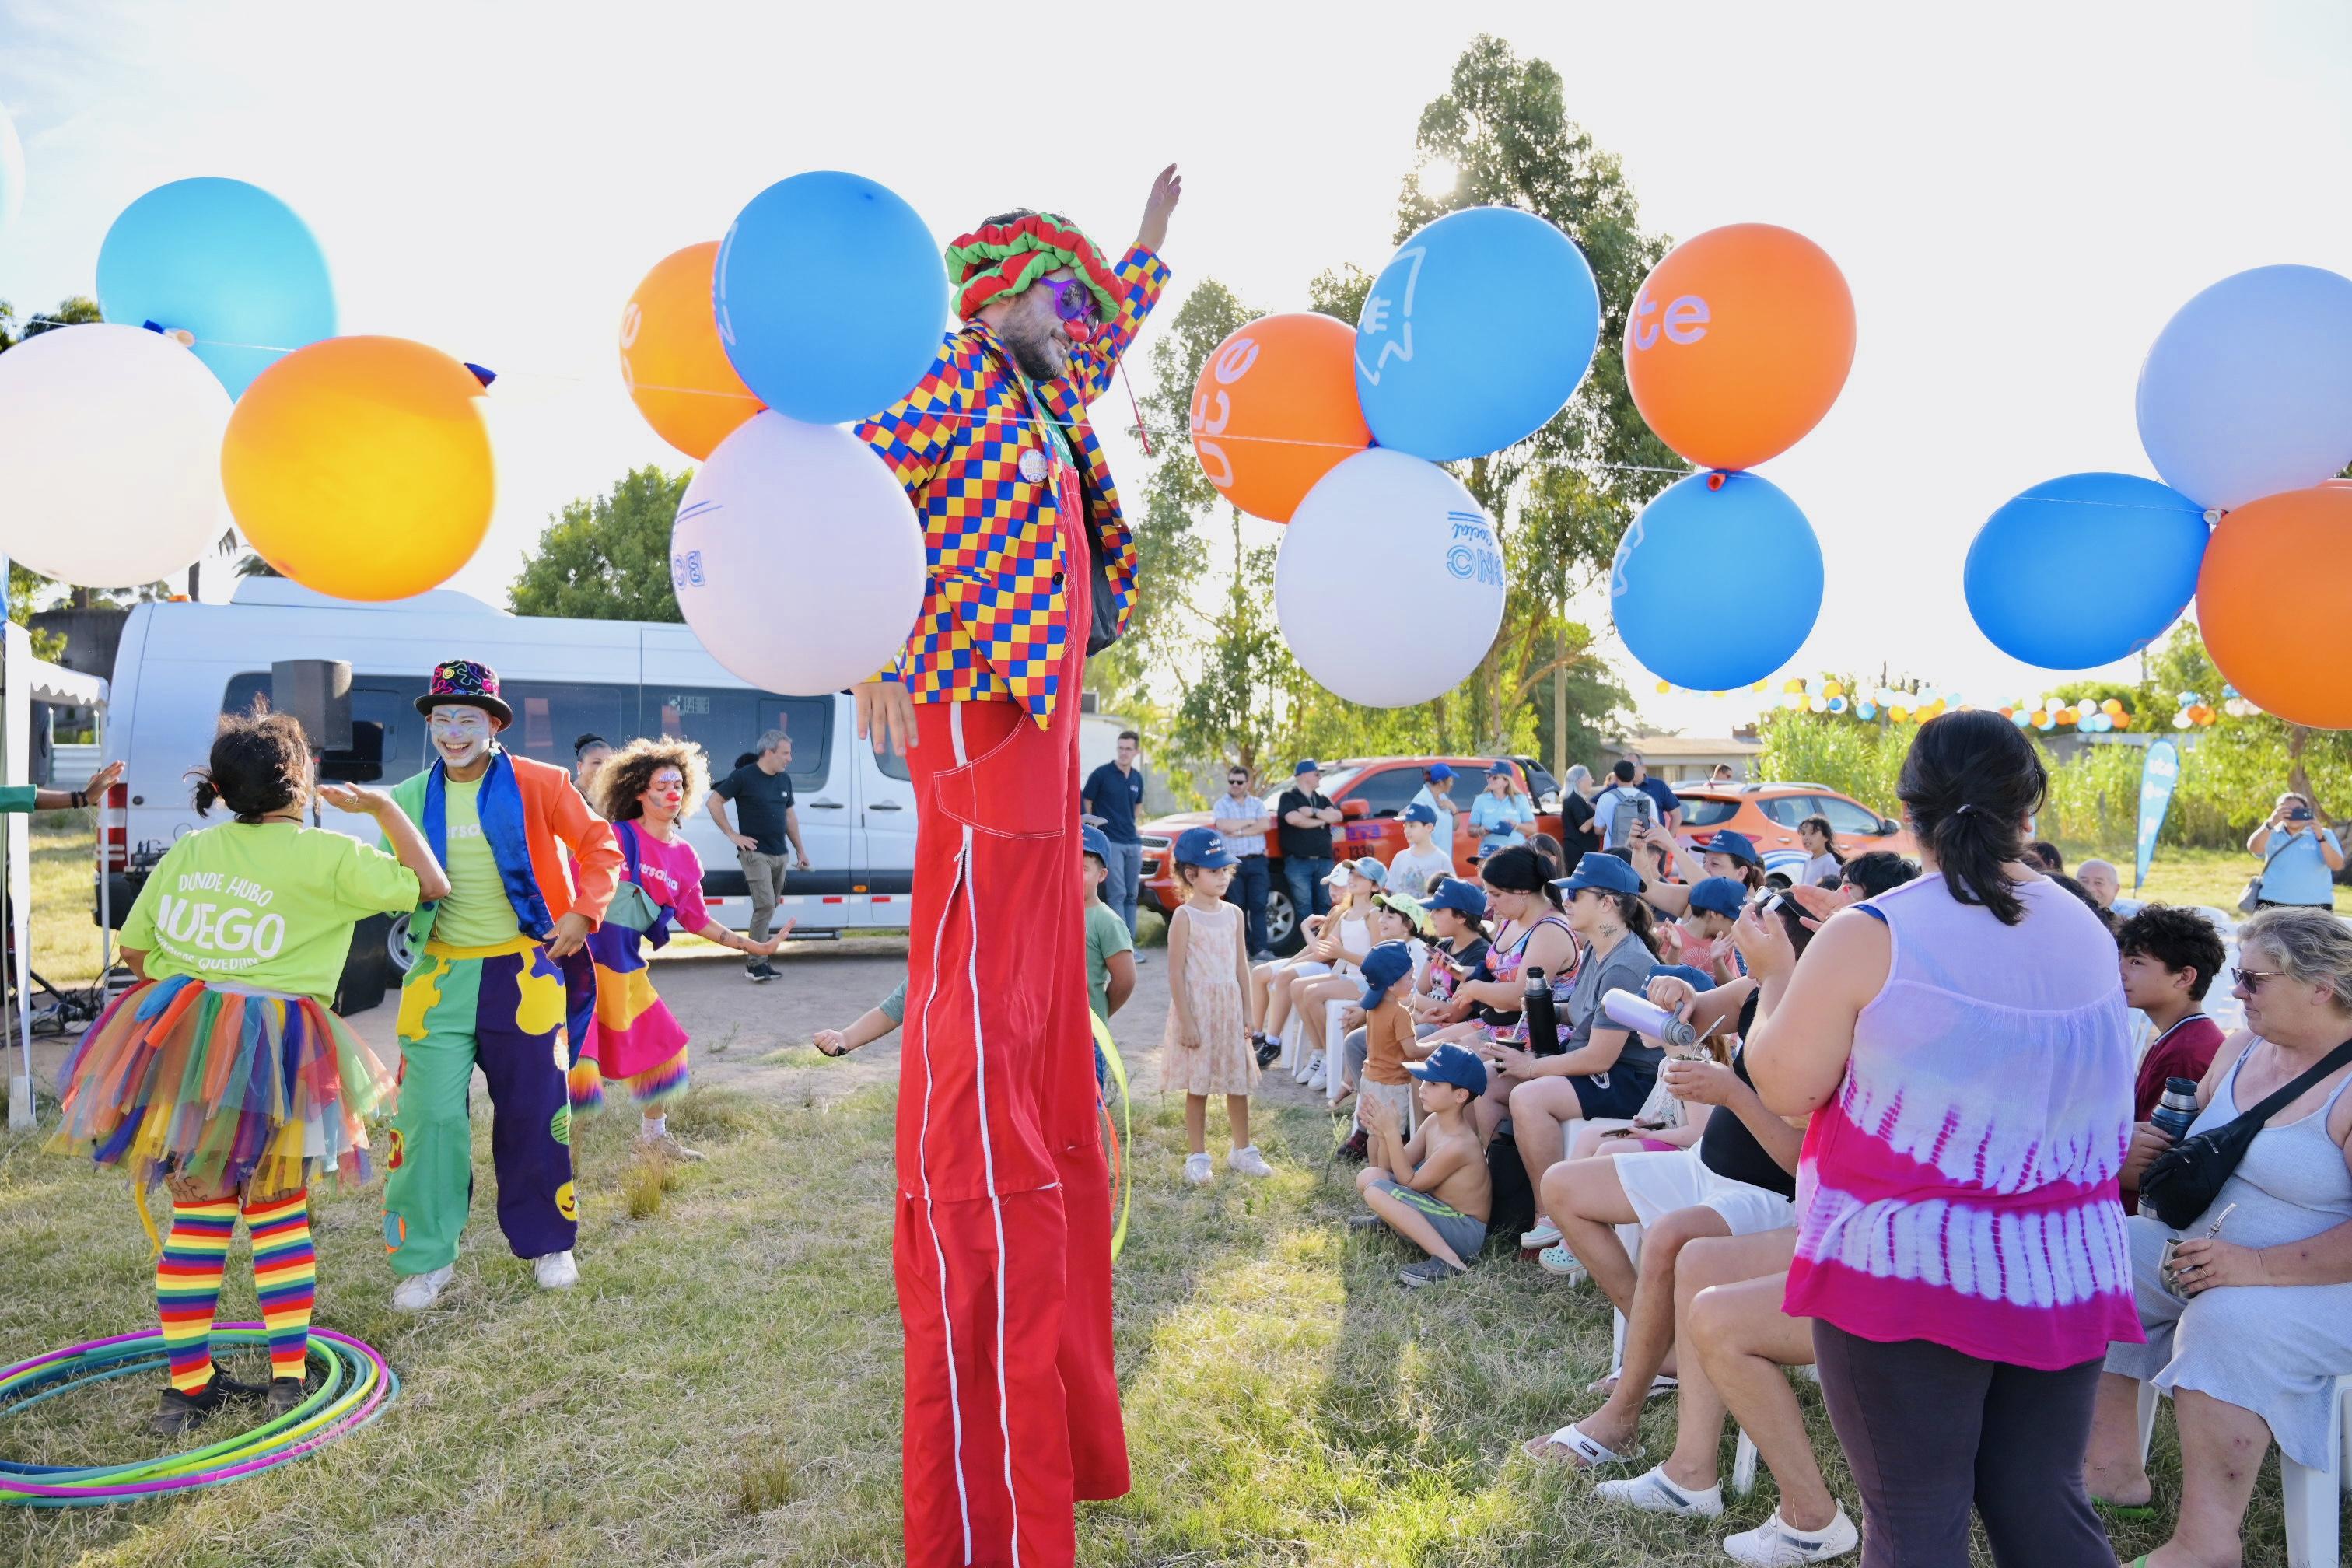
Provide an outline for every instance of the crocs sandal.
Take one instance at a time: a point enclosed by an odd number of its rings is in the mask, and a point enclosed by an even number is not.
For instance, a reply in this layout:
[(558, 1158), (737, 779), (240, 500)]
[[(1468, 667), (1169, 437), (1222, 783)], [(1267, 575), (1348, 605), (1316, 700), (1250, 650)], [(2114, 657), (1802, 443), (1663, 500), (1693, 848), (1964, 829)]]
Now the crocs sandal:
[(1523, 1445), (1523, 1452), (1532, 1458), (1588, 1472), (1605, 1466), (1630, 1465), (1643, 1458), (1646, 1450), (1638, 1444), (1628, 1452), (1612, 1451), (1580, 1431), (1572, 1423), (1545, 1436), (1533, 1439)]
[(2153, 1501), (2137, 1505), (2126, 1505), (2093, 1496), (2091, 1500), (2095, 1510), (2105, 1517), (2120, 1521), (2146, 1521), (2155, 1520), (2158, 1515)]

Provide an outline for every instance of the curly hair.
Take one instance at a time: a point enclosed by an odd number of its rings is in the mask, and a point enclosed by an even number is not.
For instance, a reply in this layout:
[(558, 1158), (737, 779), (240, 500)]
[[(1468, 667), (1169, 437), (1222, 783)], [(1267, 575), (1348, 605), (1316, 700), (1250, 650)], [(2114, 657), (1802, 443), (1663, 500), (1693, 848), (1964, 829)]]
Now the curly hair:
[(664, 767), (678, 768), (685, 784), (685, 797), (678, 815), (683, 821), (698, 810), (709, 784), (708, 759), (699, 744), (670, 737), (637, 738), (614, 753), (594, 776), (593, 804), (609, 822), (635, 820), (643, 815), (641, 796), (650, 786), (654, 775)]
[(250, 712), (220, 717), (206, 766), (192, 770), (187, 776), (194, 780), (194, 803), (199, 816), (207, 816), (213, 804), (225, 803), (239, 823), (253, 824), (309, 799), (311, 753), (304, 731), (292, 715), (269, 711), (266, 700), (257, 697)]

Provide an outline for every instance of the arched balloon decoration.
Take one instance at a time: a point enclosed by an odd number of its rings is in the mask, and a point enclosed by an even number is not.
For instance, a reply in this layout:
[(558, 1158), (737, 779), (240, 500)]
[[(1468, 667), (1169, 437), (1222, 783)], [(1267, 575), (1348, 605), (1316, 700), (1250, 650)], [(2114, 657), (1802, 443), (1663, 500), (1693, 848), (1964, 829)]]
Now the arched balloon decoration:
[(849, 422), (879, 411), (899, 398), (922, 377), (939, 353), (948, 317), (948, 281), (942, 250), (913, 207), (878, 183), (845, 172), (810, 172), (778, 182), (756, 195), (740, 213), (720, 245), (713, 277), (713, 306), (719, 336), (737, 373), (762, 403), (795, 419), (824, 425)]
[(691, 458), (707, 458), (719, 443), (761, 407), (729, 360), (719, 335), (711, 303), (718, 241), (686, 247), (659, 261), (640, 282), (622, 311), (618, 347), (624, 383), (639, 412), (662, 438)]
[(139, 328), (91, 322), (34, 334), (0, 357), (0, 474), (5, 474), (6, 495), (0, 506), (0, 551), (35, 571), (74, 585), (105, 588), (141, 586), (180, 572), (207, 551), (226, 528), (219, 460), (231, 400), (215, 374), (177, 341)]
[(481, 410), (482, 384), (467, 365), (427, 345), (388, 336), (331, 338), (289, 354), (257, 378), (238, 403), (219, 452), (220, 474), (238, 525), (256, 552), (282, 574), (320, 593), (352, 600), (386, 601), (421, 594), (445, 582), (469, 561), (488, 531), (496, 496), (491, 441)]
[[(2231, 510), (2214, 531), (2197, 584), (2198, 622), (2208, 651), (2220, 671), (2243, 697), (2292, 723), (2328, 729), (2352, 729), (2352, 584), (2344, 565), (2347, 544), (2352, 542), (2352, 488), (2315, 487), (2259, 499)], [(2209, 717), (2193, 722), (2210, 722), (2211, 707), (2194, 703)]]
[(1355, 347), (1357, 393), (1370, 433), (1380, 446), (1435, 462), (1470, 458), (1510, 446), (1542, 427), (1572, 396), (1591, 364), (1601, 315), (1597, 287), (1586, 258), (1564, 232), (1538, 216), (1509, 207), (1475, 207), (1445, 215), (1412, 235), (1374, 280), (1359, 317)]
[(1368, 447), (1371, 437), (1358, 401), (1352, 356), (1357, 334), (1344, 322), (1318, 312), (1265, 316), (1232, 332), (1205, 360), (1195, 387), (1190, 414), (1193, 451), (1208, 479), (1227, 500), (1247, 513), (1284, 523), (1317, 481), (1353, 453)]
[(2316, 267), (2284, 265), (2257, 268), (2222, 279), (2192, 297), (2167, 323), (2148, 353), (2138, 379), (2135, 406), (2142, 445), (2164, 481), (2207, 509), (2230, 510), (2268, 495), (2315, 485), (2352, 464), (2352, 279)]
[[(2034, 486), (2003, 505), (1982, 525), (1968, 553), (1962, 584), (1977, 626), (2001, 650), (2029, 664), (2057, 669), (2087, 668), (2125, 658), (2149, 644), (2175, 621), (2192, 597), (2210, 531), (2197, 504), (2167, 486), (2128, 474), (2096, 472), (2065, 476)], [(2032, 563), (2052, 558), (2097, 563), (2097, 591), (2075, 596), (2056, 615)]]
[[(1681, 685), (1718, 689), (1746, 684), (1789, 662), (1811, 633), (1822, 606), (1824, 563), (1814, 531), (1791, 499), (1769, 481), (1750, 474), (1691, 474), (1651, 500), (1622, 539), (1611, 574), (1611, 612), (1628, 649), (1643, 667)], [(1707, 569), (1731, 560), (1741, 563), (1737, 572)]]
[[(1378, 707), (1405, 707), (1441, 697), (1475, 671), (1500, 627), (1507, 583), (1494, 521), (1463, 486), (1443, 468), (1400, 452), (1375, 448), (1349, 457), (1319, 481), (1295, 510), (1278, 550), (1275, 580), (1276, 620), (1295, 659), (1318, 683), (1342, 699)], [(1415, 611), (1410, 635), (1384, 636), (1366, 618), (1360, 599), (1339, 585), (1354, 583), (1404, 588)]]
[(97, 265), (97, 296), (106, 320), (135, 327), (150, 323), (193, 333), (195, 354), (216, 374), (232, 396), (240, 396), (257, 376), (286, 353), (336, 333), (337, 307), (324, 256), (310, 230), (285, 202), (257, 186), (235, 179), (203, 177), (171, 182), (140, 196), (117, 217), (101, 244)]
[(769, 410), (756, 415), (723, 441), (690, 480), (674, 526), (669, 565), (684, 619), (710, 655), (739, 678), (765, 689), (790, 694), (821, 694), (863, 680), (890, 662), (903, 646), (921, 607), (926, 572), (924, 542), (912, 506), (891, 471), (862, 440), (839, 426), (804, 424)]

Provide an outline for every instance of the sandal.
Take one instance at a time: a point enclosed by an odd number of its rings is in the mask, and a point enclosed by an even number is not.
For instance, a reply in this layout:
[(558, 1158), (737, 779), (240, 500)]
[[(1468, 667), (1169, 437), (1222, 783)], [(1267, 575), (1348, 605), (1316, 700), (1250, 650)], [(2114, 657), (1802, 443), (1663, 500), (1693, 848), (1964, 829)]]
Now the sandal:
[(1609, 1449), (1576, 1427), (1572, 1423), (1545, 1436), (1532, 1439), (1522, 1446), (1522, 1451), (1532, 1458), (1590, 1472), (1604, 1466), (1630, 1465), (1643, 1458), (1646, 1450), (1638, 1444), (1627, 1453)]
[[(1654, 1377), (1644, 1396), (1645, 1402), (1675, 1394), (1678, 1389), (1678, 1378), (1673, 1374), (1661, 1373)], [(1612, 1394), (1618, 1382), (1617, 1374), (1612, 1373), (1588, 1385), (1586, 1393), (1606, 1399)]]
[(2122, 1504), (2094, 1496), (2091, 1500), (2094, 1510), (2105, 1517), (2120, 1521), (2146, 1521), (2155, 1520), (2158, 1514), (2152, 1500), (2147, 1503), (2136, 1505)]

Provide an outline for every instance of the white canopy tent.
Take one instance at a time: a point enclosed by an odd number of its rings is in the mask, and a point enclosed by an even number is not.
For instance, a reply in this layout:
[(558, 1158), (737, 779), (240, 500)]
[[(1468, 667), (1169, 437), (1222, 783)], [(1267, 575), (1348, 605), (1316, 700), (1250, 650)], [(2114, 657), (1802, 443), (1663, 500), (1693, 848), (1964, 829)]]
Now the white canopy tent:
[[(109, 683), (33, 657), (26, 629), (9, 620), (0, 623), (0, 784), (21, 787), (30, 784), (33, 703), (89, 707), (97, 715), (102, 755)], [(21, 816), (0, 814), (0, 836), (5, 836), (5, 874), (4, 888), (7, 927), (11, 936), (16, 1002), (15, 1022), (16, 1060), (10, 1074), (8, 1120), (11, 1129), (29, 1128), (35, 1122), (31, 1053), (30, 991), (30, 836), (27, 822)], [(102, 941), (110, 945), (110, 911), (100, 909)], [(101, 875), (97, 883), (101, 902), (105, 900), (106, 881)]]

